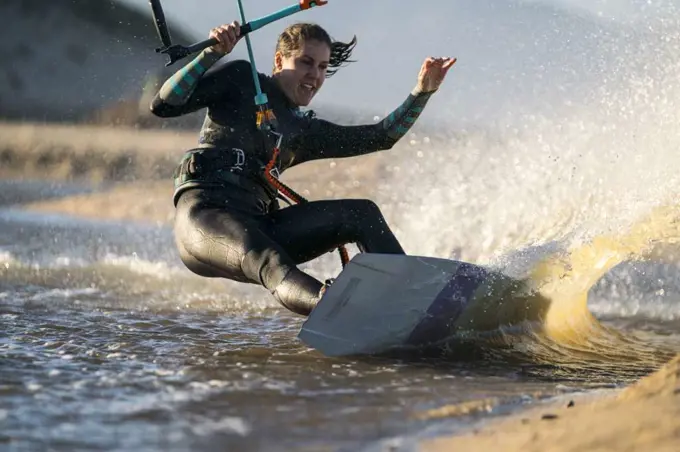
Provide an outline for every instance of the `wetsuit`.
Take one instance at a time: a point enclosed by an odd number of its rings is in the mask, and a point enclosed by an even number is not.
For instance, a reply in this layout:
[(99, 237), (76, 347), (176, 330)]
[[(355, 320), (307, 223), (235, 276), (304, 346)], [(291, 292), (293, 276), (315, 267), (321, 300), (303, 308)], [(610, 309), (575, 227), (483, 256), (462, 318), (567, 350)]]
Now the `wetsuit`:
[[(264, 178), (264, 168), (272, 157), (272, 145), (256, 127), (255, 91), (250, 62), (241, 60), (231, 61), (207, 71), (220, 58), (205, 51), (167, 81), (152, 101), (151, 111), (159, 117), (172, 117), (207, 108), (198, 147), (185, 153), (174, 174), (175, 236), (182, 262), (193, 272), (208, 277), (219, 277), (263, 285), (284, 306), (297, 314), (308, 315), (320, 298), (321, 282), (300, 270), (296, 266), (347, 243), (355, 243), (364, 252), (404, 254), (404, 250), (390, 229), (378, 207), (371, 201), (358, 199), (313, 201), (280, 208), (277, 190)], [(390, 148), (410, 129), (432, 93), (410, 94), (401, 106), (379, 123), (370, 125), (342, 126), (316, 118), (313, 112), (303, 113), (289, 101), (272, 77), (259, 73), (261, 87), (276, 118), (276, 131), (283, 134), (274, 175), (303, 162), (319, 159), (352, 157)]]

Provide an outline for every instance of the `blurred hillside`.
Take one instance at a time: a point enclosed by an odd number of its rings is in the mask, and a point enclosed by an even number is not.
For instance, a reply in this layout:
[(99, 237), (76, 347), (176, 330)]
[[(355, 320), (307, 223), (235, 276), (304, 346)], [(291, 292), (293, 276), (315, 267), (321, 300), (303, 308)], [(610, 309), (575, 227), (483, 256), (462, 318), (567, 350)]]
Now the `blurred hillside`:
[[(172, 73), (181, 67), (182, 61), (168, 68), (164, 67), (167, 58), (154, 51), (160, 44), (150, 12), (146, 13), (113, 0), (5, 0), (0, 3), (0, 15), (3, 19), (4, 27), (0, 41), (0, 78), (5, 82), (0, 84), (0, 119), (27, 122), (73, 122), (90, 124), (190, 129), (195, 130), (202, 124), (204, 110), (178, 119), (161, 119), (149, 116), (148, 105), (160, 84)], [(350, 122), (372, 120), (374, 113), (331, 111), (322, 107), (317, 111), (329, 119)], [(173, 42), (184, 45), (200, 41), (203, 37), (193, 36), (168, 19)]]
[[(4, 82), (0, 86), (0, 118), (27, 121), (76, 121), (91, 120), (97, 111), (108, 108), (120, 101), (140, 98), (145, 84), (169, 73), (164, 69), (162, 56), (155, 53), (158, 41), (152, 19), (112, 0), (5, 0), (0, 3), (0, 15), (3, 19), (3, 37), (0, 41), (0, 76)], [(179, 43), (188, 43), (195, 40), (172, 23), (173, 38)]]

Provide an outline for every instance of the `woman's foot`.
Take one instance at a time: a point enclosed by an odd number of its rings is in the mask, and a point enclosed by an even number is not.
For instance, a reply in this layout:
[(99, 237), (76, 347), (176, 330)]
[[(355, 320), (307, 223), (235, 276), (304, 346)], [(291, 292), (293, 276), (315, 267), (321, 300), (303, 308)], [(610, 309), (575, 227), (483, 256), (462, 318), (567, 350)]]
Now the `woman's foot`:
[(322, 298), (326, 291), (328, 287), (330, 287), (335, 280), (335, 278), (329, 278), (325, 280), (325, 281), (319, 292), (319, 298)]

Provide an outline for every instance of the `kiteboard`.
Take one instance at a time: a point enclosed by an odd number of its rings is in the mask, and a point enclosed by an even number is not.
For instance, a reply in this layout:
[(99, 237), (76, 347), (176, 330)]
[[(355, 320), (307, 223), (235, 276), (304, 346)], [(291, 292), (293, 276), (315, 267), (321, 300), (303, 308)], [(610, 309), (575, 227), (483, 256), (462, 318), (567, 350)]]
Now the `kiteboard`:
[(540, 322), (547, 303), (526, 287), (525, 283), (485, 267), (464, 262), (432, 257), (371, 253), (358, 253), (343, 269), (303, 324), (298, 336), (304, 343), (327, 356), (375, 355), (402, 350), (436, 346), (457, 337), (488, 332), (530, 322)]

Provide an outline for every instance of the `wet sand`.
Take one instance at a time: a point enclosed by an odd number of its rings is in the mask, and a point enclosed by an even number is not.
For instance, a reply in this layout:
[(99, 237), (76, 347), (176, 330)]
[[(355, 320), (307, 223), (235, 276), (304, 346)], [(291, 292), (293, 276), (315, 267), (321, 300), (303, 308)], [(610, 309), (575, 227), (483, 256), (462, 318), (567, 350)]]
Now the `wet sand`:
[(564, 402), (558, 406), (537, 407), (488, 425), (472, 432), (461, 436), (435, 439), (421, 443), (421, 451), (435, 452), (459, 450), (464, 451), (485, 451), (492, 450), (532, 452), (622, 451), (644, 451), (667, 452), (680, 450), (680, 355), (658, 371), (619, 392), (590, 400), (575, 400), (572, 405)]
[[(170, 223), (173, 217), (171, 171), (183, 151), (195, 144), (195, 134), (186, 132), (29, 124), (0, 124), (0, 176), (5, 186), (0, 201), (0, 205), (33, 210), (107, 219), (122, 219), (145, 222)], [(423, 441), (420, 446), (422, 451), (480, 450), (564, 452), (571, 451), (680, 451), (680, 356), (660, 370), (624, 390), (601, 397), (576, 398), (573, 406), (559, 405), (539, 406), (488, 424), (462, 436), (446, 437)], [(384, 168), (384, 155), (363, 156), (362, 165), (355, 165), (352, 159), (334, 162), (315, 162), (287, 172), (283, 180), (311, 199), (352, 196), (371, 197), (374, 188), (366, 182), (380, 176)], [(13, 190), (12, 180), (38, 180), (44, 187), (27, 193), (25, 188)], [(325, 170), (333, 164), (332, 174)]]

